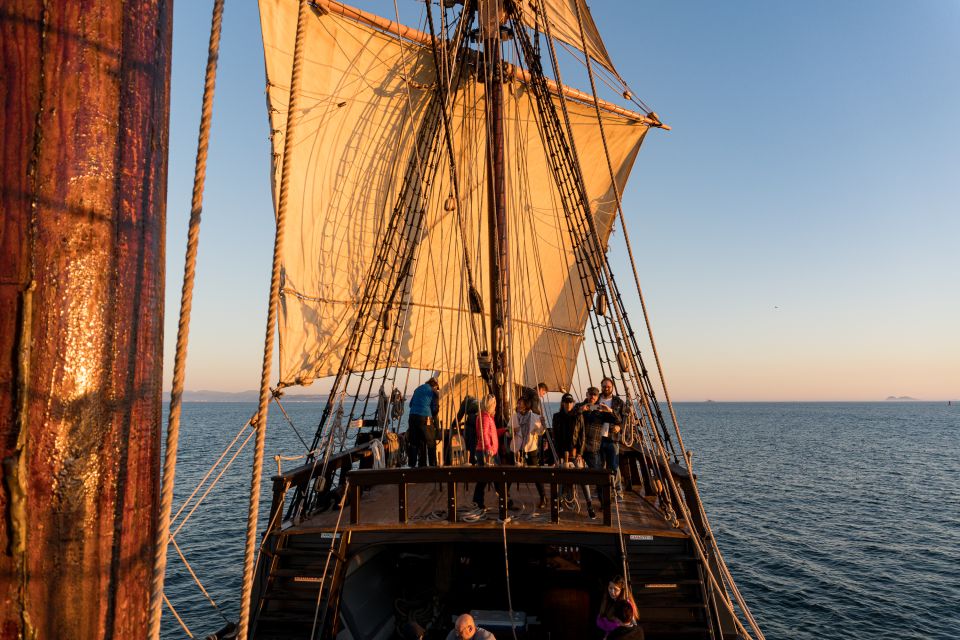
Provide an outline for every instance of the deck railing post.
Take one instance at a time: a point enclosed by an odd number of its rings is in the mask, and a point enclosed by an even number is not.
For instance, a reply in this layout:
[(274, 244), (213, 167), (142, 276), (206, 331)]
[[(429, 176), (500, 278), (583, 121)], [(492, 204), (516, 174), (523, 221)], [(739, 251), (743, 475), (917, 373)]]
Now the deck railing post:
[(611, 484), (609, 479), (600, 487), (601, 495), (601, 501), (603, 509), (603, 523), (606, 527), (612, 525)]
[(407, 484), (405, 481), (401, 481), (398, 485), (398, 496), (399, 518), (400, 523), (406, 524), (408, 520), (407, 509)]
[(499, 516), (501, 521), (506, 521), (507, 517), (509, 499), (508, 501), (507, 484), (503, 479), (496, 480), (496, 485), (499, 489), (498, 494), (498, 504)]
[(447, 482), (448, 494), (448, 521), (452, 523), (457, 521), (457, 498), (456, 481), (451, 479)]
[(350, 486), (350, 497), (351, 519), (351, 524), (359, 524), (360, 520), (360, 503), (362, 492), (362, 487), (357, 483)]
[(559, 486), (557, 482), (553, 480), (550, 484), (551, 523), (559, 523)]

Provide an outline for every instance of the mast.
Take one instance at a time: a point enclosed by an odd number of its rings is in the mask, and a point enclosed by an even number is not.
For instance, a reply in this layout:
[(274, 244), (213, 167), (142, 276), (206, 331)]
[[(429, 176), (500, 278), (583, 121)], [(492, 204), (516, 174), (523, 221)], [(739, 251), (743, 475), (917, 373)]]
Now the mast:
[(172, 19), (172, 0), (46, 2), (23, 0), (4, 4), (0, 30), (0, 96), (0, 176), (0, 435), (3, 481), (0, 485), (0, 545), (0, 627), (4, 638), (141, 638), (147, 628), (159, 489), (164, 275), (164, 238)]
[(483, 50), (485, 86), (487, 98), (487, 145), (489, 264), (489, 285), (491, 301), (490, 342), (492, 369), (490, 387), (497, 400), (497, 420), (506, 425), (510, 409), (507, 405), (509, 382), (509, 364), (506, 341), (506, 323), (509, 316), (510, 283), (504, 160), (503, 92), (502, 85), (501, 26), (507, 17), (499, 0), (481, 0), (479, 15)]

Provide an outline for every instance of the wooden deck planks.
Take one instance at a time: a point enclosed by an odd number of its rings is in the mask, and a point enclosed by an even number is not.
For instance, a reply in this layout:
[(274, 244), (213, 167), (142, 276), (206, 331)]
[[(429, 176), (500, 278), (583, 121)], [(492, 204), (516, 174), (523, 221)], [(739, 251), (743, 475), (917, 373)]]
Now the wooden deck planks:
[[(397, 485), (379, 485), (363, 491), (359, 505), (359, 524), (350, 524), (348, 506), (340, 521), (340, 530), (367, 531), (404, 528), (497, 528), (501, 527), (496, 508), (497, 496), (492, 486), (488, 486), (486, 496), (487, 512), (483, 518), (473, 521), (463, 520), (472, 508), (473, 484), (456, 483), (457, 523), (448, 522), (448, 483), (406, 483), (406, 526), (401, 523), (399, 505), (399, 489)], [(561, 510), (559, 524), (551, 523), (549, 506), (542, 509), (537, 508), (539, 497), (533, 484), (522, 484), (508, 487), (508, 495), (520, 509), (509, 511), (511, 528), (532, 528), (554, 531), (577, 531), (596, 533), (606, 531), (617, 531), (618, 511), (621, 528), (625, 534), (642, 534), (686, 538), (687, 532), (671, 527), (656, 510), (639, 495), (631, 491), (626, 491), (623, 498), (613, 510), (612, 527), (604, 526), (600, 520), (589, 520), (581, 495), (577, 494), (580, 504), (580, 512)], [(336, 528), (339, 511), (320, 513), (293, 527), (293, 531), (330, 531)], [(594, 496), (594, 505), (599, 512), (598, 501)]]

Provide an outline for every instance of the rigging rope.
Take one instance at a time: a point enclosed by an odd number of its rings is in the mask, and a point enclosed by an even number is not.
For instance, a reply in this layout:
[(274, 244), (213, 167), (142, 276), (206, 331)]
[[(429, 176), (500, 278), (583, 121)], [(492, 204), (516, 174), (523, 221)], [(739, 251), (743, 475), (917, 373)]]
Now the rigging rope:
[[(349, 478), (344, 482), (344, 489), (340, 503), (340, 507), (334, 529), (331, 538), (331, 543), (325, 563), (318, 589), (317, 603), (314, 614), (313, 623), (310, 636), (311, 639), (316, 636), (317, 626), (324, 585), (327, 577), (327, 574), (331, 559), (336, 552), (334, 550), (344, 511), (349, 493), (350, 485)], [(343, 559), (338, 557), (338, 561), (343, 561)], [(326, 618), (326, 611), (323, 617)], [(345, 534), (341, 533), (341, 537)]]
[(191, 566), (181, 548), (174, 538), (171, 537), (170, 541), (181, 560), (195, 582), (203, 594), (211, 604), (223, 620), (228, 623), (231, 622), (224, 614), (213, 598), (204, 587), (202, 583)]
[(167, 597), (165, 593), (162, 593), (162, 603), (165, 603), (175, 618), (189, 638), (194, 638), (194, 636), (179, 614), (173, 606)]
[(305, 37), (307, 16), (310, 5), (309, 0), (299, 0), (296, 35), (294, 46), (281, 175), (281, 182), (276, 213), (276, 227), (267, 322), (266, 326), (258, 412), (256, 420), (256, 438), (250, 485), (239, 624), (237, 636), (238, 640), (246, 640), (251, 608), (251, 598), (254, 576), (253, 562), (256, 539), (264, 445), (269, 406), (269, 383), (271, 371), (281, 272), (281, 259), (285, 234), (285, 221), (288, 204), (294, 125), (297, 118), (303, 57), (302, 53)]
[(148, 637), (152, 640), (159, 639), (168, 543), (175, 477), (187, 349), (202, 206), (210, 132), (224, 0), (215, 0), (213, 8), (199, 130), (188, 235), (171, 393), (159, 512), (155, 542), (153, 570), (150, 600), (150, 617), (148, 625)]
[[(689, 457), (684, 446), (673, 404), (670, 398), (661, 362), (653, 335), (652, 324), (644, 299), (623, 210), (621, 193), (615, 179), (603, 123), (599, 109), (598, 98), (592, 67), (589, 55), (585, 55), (585, 60), (607, 165), (615, 195), (617, 211), (644, 317), (651, 346), (667, 405), (669, 410), (680, 449), (686, 463), (696, 501), (700, 508), (701, 520), (704, 524), (705, 533), (722, 573), (749, 623), (760, 640), (764, 637), (735, 584), (727, 566), (723, 560), (703, 509), (695, 477), (690, 468)], [(574, 3), (581, 40), (586, 51), (586, 42), (581, 11), (578, 3)], [(683, 512), (688, 511), (683, 500), (678, 499)], [(705, 570), (709, 573), (711, 570), (704, 557)], [(687, 515), (691, 531), (696, 533)], [(673, 478), (668, 468), (667, 473)]]
[(289, 425), (306, 450), (309, 451), (310, 449), (297, 428), (285, 410), (280, 400), (283, 391), (278, 387), (277, 389), (272, 389), (271, 392), (274, 401)]
[(513, 639), (517, 640), (516, 628), (516, 624), (512, 602), (512, 595), (510, 583), (509, 561), (508, 552), (506, 528), (510, 518), (505, 518), (502, 522), (502, 528), (504, 551), (505, 573), (506, 587), (511, 628)]
[(226, 456), (242, 435), (245, 429), (249, 426), (251, 421), (249, 419), (243, 426), (232, 441), (228, 445), (218, 459), (217, 459), (184, 502), (173, 516), (171, 520), (171, 524), (176, 522), (182, 512), (190, 503), (209, 478)]

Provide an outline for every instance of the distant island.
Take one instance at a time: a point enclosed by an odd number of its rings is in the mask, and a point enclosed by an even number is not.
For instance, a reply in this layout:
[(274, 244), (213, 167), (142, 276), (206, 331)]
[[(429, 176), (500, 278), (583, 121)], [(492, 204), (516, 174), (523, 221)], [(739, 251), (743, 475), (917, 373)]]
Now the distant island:
[(889, 396), (885, 399), (888, 401), (917, 401), (917, 399), (909, 396)]
[[(238, 392), (230, 392), (202, 390), (184, 391), (182, 401), (189, 402), (259, 402), (259, 392), (255, 390), (250, 390)], [(283, 395), (283, 402), (321, 402), (327, 400), (327, 394), (294, 394)], [(164, 394), (164, 402), (169, 401), (169, 389)]]

